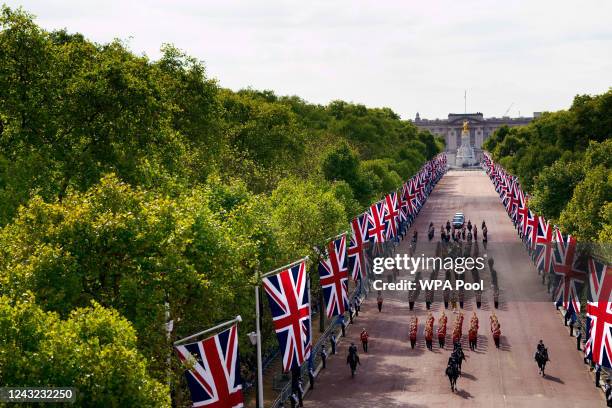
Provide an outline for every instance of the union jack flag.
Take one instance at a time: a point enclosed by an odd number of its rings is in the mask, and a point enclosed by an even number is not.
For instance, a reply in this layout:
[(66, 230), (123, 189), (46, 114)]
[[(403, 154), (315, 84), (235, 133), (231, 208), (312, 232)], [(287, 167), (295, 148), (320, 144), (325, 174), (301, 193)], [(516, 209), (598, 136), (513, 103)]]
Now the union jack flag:
[(384, 203), (380, 201), (371, 205), (368, 215), (368, 219), (369, 227), (368, 234), (371, 240), (376, 243), (381, 243), (385, 241), (385, 237), (386, 225), (384, 219)]
[(384, 218), (386, 225), (386, 239), (389, 240), (395, 238), (397, 235), (397, 219), (399, 215), (397, 208), (397, 201), (396, 194), (397, 193), (393, 192), (388, 194), (385, 198), (385, 213)]
[(363, 255), (364, 245), (368, 238), (368, 226), (366, 214), (362, 214), (352, 220), (351, 225), (352, 234), (351, 235), (348, 251), (348, 261), (352, 279), (356, 281), (360, 278), (364, 277), (366, 273), (365, 265), (363, 262)]
[(320, 278), (320, 283), (323, 293), (326, 306), (327, 317), (330, 318), (334, 316), (343, 315), (348, 308), (348, 271), (346, 259), (346, 237), (344, 233), (340, 238), (330, 241), (327, 246), (327, 258), (320, 261), (318, 269)]
[(398, 204), (399, 216), (399, 218), (400, 222), (404, 222), (408, 220), (409, 214), (409, 207), (408, 203), (405, 199), (404, 192), (404, 188), (401, 189), (396, 195)]
[(580, 313), (580, 293), (584, 285), (586, 274), (584, 271), (577, 268), (576, 239), (570, 235), (563, 235), (557, 228), (555, 231), (555, 257), (553, 260), (553, 272), (557, 275), (558, 281), (554, 296), (557, 306), (562, 306), (570, 313)]
[(305, 261), (304, 260), (291, 267), (277, 274), (262, 279), (263, 286), (268, 296), (274, 326), (283, 356), (283, 372), (288, 372), (294, 367), (298, 368), (309, 358), (312, 346), (311, 341), (311, 323), (309, 297), (309, 291), (307, 287), (307, 277)]
[(413, 178), (404, 183), (404, 187), (403, 191), (404, 195), (404, 199), (408, 208), (409, 214), (413, 216), (417, 213), (420, 206), (419, 200), (415, 191), (415, 186), (416, 180)]
[(585, 356), (595, 363), (599, 364), (605, 367), (612, 368), (612, 268), (591, 258), (589, 260), (589, 281), (588, 300), (586, 314), (587, 318), (586, 325), (586, 335), (587, 341), (585, 347)]
[(417, 196), (413, 189), (413, 183), (412, 179), (411, 179), (404, 183), (402, 190), (403, 199), (402, 203), (406, 206), (406, 214), (410, 216), (414, 216), (416, 214), (419, 203)]
[(243, 406), (242, 383), (240, 375), (238, 345), (237, 326), (233, 325), (232, 327), (216, 335), (195, 343), (175, 346), (179, 358), (188, 369), (184, 372), (191, 395), (193, 407), (222, 408), (239, 408)]
[(529, 244), (528, 247), (530, 251), (534, 248), (537, 241), (537, 237), (539, 225), (539, 216), (533, 213), (529, 209), (529, 214), (526, 223), (526, 231), (527, 235), (524, 238), (525, 242)]
[(414, 182), (413, 187), (414, 185), (414, 190), (416, 193), (417, 198), (420, 202), (424, 202), (425, 195), (424, 186), (425, 188), (424, 180), (424, 176), (425, 178), (424, 172), (420, 172), (414, 177), (413, 178)]
[(544, 217), (540, 216), (538, 218), (538, 226), (535, 244), (535, 262), (537, 269), (545, 273), (551, 273), (553, 254), (553, 231), (548, 221), (546, 221)]

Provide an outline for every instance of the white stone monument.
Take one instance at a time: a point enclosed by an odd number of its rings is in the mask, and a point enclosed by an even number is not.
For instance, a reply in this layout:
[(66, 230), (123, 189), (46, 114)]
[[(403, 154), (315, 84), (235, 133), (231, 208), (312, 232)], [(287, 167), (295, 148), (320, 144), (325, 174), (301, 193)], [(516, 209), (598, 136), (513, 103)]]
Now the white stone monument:
[(460, 167), (464, 167), (471, 166), (477, 164), (474, 149), (470, 143), (470, 134), (469, 129), (468, 122), (467, 120), (463, 122), (463, 129), (461, 135), (461, 146), (457, 150), (455, 162), (456, 166)]

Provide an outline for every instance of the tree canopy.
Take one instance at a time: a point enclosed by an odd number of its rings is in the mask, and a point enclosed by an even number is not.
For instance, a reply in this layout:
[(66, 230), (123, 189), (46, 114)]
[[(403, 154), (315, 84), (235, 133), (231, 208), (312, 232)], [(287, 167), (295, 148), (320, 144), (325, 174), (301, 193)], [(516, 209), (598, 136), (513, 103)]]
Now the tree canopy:
[(527, 126), (512, 128), (503, 127), (497, 131), (485, 142), (484, 147), (510, 172), (518, 176), (525, 191), (530, 193), (529, 206), (537, 213), (558, 224), (565, 233), (570, 233), (582, 241), (609, 244), (612, 221), (610, 214), (610, 204), (612, 197), (610, 182), (612, 171), (612, 90), (600, 95), (577, 95), (570, 109), (551, 113), (545, 113)]
[[(204, 63), (167, 44), (158, 60), (135, 54), (120, 40), (100, 45), (67, 30), (48, 31), (38, 26), (30, 14), (3, 6), (0, 12), (0, 326), (7, 335), (0, 340), (0, 383), (15, 385), (75, 385), (88, 397), (87, 406), (169, 406), (171, 394), (175, 406), (186, 406), (188, 400), (179, 360), (171, 357), (173, 341), (239, 314), (243, 316), (242, 334), (254, 329), (254, 301), (252, 290), (256, 275), (307, 255), (316, 258), (313, 247), (348, 229), (349, 220), (385, 193), (397, 188), (443, 148), (440, 141), (387, 108), (372, 108), (340, 100), (323, 105), (309, 103), (296, 96), (277, 96), (271, 90), (226, 90), (206, 74)], [(263, 320), (265, 350), (276, 346), (270, 318)], [(239, 340), (246, 367), (252, 362), (254, 350), (244, 335)], [(174, 322), (174, 328), (166, 338), (167, 313)]]

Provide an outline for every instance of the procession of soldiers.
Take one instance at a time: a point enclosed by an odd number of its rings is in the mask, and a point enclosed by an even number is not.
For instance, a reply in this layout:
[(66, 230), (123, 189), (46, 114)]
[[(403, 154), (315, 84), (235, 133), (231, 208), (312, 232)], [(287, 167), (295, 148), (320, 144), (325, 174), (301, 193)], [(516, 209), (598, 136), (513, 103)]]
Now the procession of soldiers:
[[(463, 294), (445, 293), (445, 308), (441, 310), (436, 326), (436, 319), (430, 309), (433, 301), (433, 292), (429, 289), (425, 294), (427, 314), (423, 324), (422, 336), (425, 342), (425, 347), (430, 351), (434, 350), (434, 336), (437, 336), (439, 350), (444, 350), (446, 346), (448, 318), (445, 311), (450, 305), (454, 318), (450, 337), (452, 344), (452, 350), (445, 372), (449, 378), (452, 392), (457, 389), (457, 380), (461, 373), (462, 363), (468, 359), (463, 351), (462, 344), (464, 337), (464, 326), (465, 316), (463, 311), (464, 301)], [(487, 243), (488, 235), (487, 224), (483, 219), (480, 229), (469, 220), (466, 224), (460, 227), (452, 225), (450, 220), (440, 227), (440, 242), (447, 243), (451, 241), (459, 244), (477, 241), (480, 233), (483, 243)], [(479, 319), (477, 313), (473, 311), (469, 321), (469, 327), (467, 333), (467, 342), (470, 351), (476, 352), (478, 348)], [(419, 332), (419, 318), (414, 314), (409, 321), (407, 340), (412, 350), (418, 346)], [(500, 348), (501, 334), (501, 327), (497, 314), (493, 311), (489, 317), (491, 332), (491, 337), (496, 347)], [(352, 342), (346, 359), (351, 371), (351, 377), (355, 376), (357, 367), (360, 363), (357, 348)], [(360, 334), (363, 352), (367, 352), (370, 333), (364, 328)], [(378, 312), (382, 312), (383, 294), (379, 291), (376, 298), (377, 302)], [(435, 227), (432, 221), (428, 228), (428, 240), (431, 241), (435, 235)], [(416, 230), (412, 236), (411, 245), (416, 245), (418, 235)], [(476, 300), (478, 309), (481, 305), (481, 292)], [(410, 310), (413, 310), (414, 299), (409, 299), (411, 304)], [(496, 293), (500, 292), (495, 284), (495, 286)], [(498, 307), (497, 300), (494, 307)]]
[[(431, 309), (434, 298), (433, 290), (426, 290), (424, 296), (426, 307), (426, 316), (422, 322), (413, 311), (417, 293), (408, 298), (410, 305), (410, 316), (405, 344), (412, 350), (419, 347), (419, 338), (423, 339), (427, 350), (434, 352), (434, 336), (437, 336), (438, 350), (447, 350), (447, 334), (451, 343), (452, 350), (443, 373), (449, 378), (451, 392), (457, 392), (457, 382), (461, 376), (463, 364), (468, 358), (462, 347), (466, 339), (470, 352), (479, 352), (479, 318), (476, 310), (472, 311), (466, 333), (464, 331), (465, 316), (464, 301), (464, 294), (453, 291), (444, 291), (444, 305), (436, 319)], [(468, 244), (478, 240), (480, 234), (483, 243), (487, 243), (488, 235), (486, 221), (482, 221), (480, 229), (469, 220), (460, 227), (452, 225), (450, 221), (440, 227), (440, 242), (445, 243), (454, 242), (446, 248), (450, 253), (461, 248), (463, 243)], [(371, 333), (364, 327), (359, 334), (361, 351), (354, 343), (350, 343), (346, 357), (346, 364), (350, 370), (350, 377), (354, 378), (361, 363), (359, 353), (368, 353), (370, 338), (376, 344), (377, 333)], [(489, 313), (490, 337), (498, 350), (501, 346), (502, 334), (499, 318), (494, 310)], [(349, 318), (342, 320), (342, 338), (346, 335), (345, 331), (348, 325), (354, 323), (353, 319), (359, 316), (361, 302), (357, 296), (349, 306)], [(549, 360), (548, 351), (541, 340), (534, 355), (540, 375), (544, 375), (544, 367)], [(492, 276), (492, 283), (495, 309), (499, 308), (499, 288), (497, 284), (497, 276)], [(377, 313), (383, 313), (383, 293), (379, 290), (376, 296)], [(477, 310), (481, 310), (482, 300), (482, 291), (478, 291), (474, 299)], [(430, 223), (428, 229), (428, 238), (430, 242), (435, 237), (435, 225)], [(418, 236), (415, 230), (410, 242), (412, 250), (416, 245)], [(332, 354), (335, 354), (337, 337), (333, 335)], [(300, 398), (295, 398), (295, 407), (301, 404)], [(448, 329), (449, 315), (452, 319), (452, 328)], [(495, 274), (492, 263), (489, 263), (491, 273)], [(431, 280), (436, 276), (437, 270), (430, 276)], [(473, 277), (478, 279), (478, 271)], [(455, 279), (464, 279), (461, 275)], [(448, 308), (451, 313), (447, 316)], [(423, 326), (422, 332), (419, 325)]]

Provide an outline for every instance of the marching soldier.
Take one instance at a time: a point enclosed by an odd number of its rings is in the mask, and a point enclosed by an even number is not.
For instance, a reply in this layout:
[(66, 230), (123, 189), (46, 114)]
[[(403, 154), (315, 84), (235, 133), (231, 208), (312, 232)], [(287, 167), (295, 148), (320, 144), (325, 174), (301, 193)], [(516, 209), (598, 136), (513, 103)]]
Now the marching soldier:
[(472, 326), (469, 330), (468, 334), (469, 346), (471, 351), (475, 351), (475, 350), (477, 346), (477, 328)]
[(380, 313), (382, 310), (383, 301), (382, 292), (380, 291), (378, 291), (377, 300), (377, 306)]
[(476, 325), (478, 328), (479, 322), (479, 320), (477, 316), (475, 311), (474, 311), (472, 316), (470, 320), (471, 325)]
[(427, 289), (425, 293), (426, 309), (429, 310), (431, 309), (431, 305), (433, 301), (434, 295), (433, 290), (431, 289)]
[(450, 295), (451, 310), (452, 308), (453, 312), (455, 312), (457, 308), (457, 296), (455, 292), (453, 291)]
[(475, 295), (476, 301), (476, 305), (478, 309), (480, 309), (482, 305), (482, 291), (480, 290), (478, 290)]
[(425, 339), (427, 348), (432, 352), (433, 332), (434, 318), (430, 311), (427, 317), (425, 329)]
[(418, 327), (418, 318), (415, 316), (413, 316), (410, 323), (409, 336), (412, 350), (414, 348), (416, 344)]
[(501, 331), (499, 322), (495, 313), (493, 313), (490, 318), (491, 326), (491, 330), (494, 341), (496, 348), (500, 348), (500, 343)]
[(447, 318), (444, 312), (443, 310), (442, 313), (438, 321), (438, 332), (437, 330), (439, 345), (440, 348), (444, 348), (445, 343), (446, 331), (447, 322)]
[(472, 351), (475, 351), (477, 347), (477, 336), (479, 325), (479, 321), (477, 316), (475, 312), (474, 312), (472, 317), (470, 321), (470, 329), (468, 335), (469, 344)]
[(494, 305), (495, 309), (498, 309), (499, 307), (499, 289), (496, 285), (494, 288), (493, 294), (494, 300)]
[(360, 339), (362, 343), (363, 350), (366, 354), (368, 350), (368, 345), (369, 335), (365, 328), (364, 327), (362, 331), (360, 334)]

